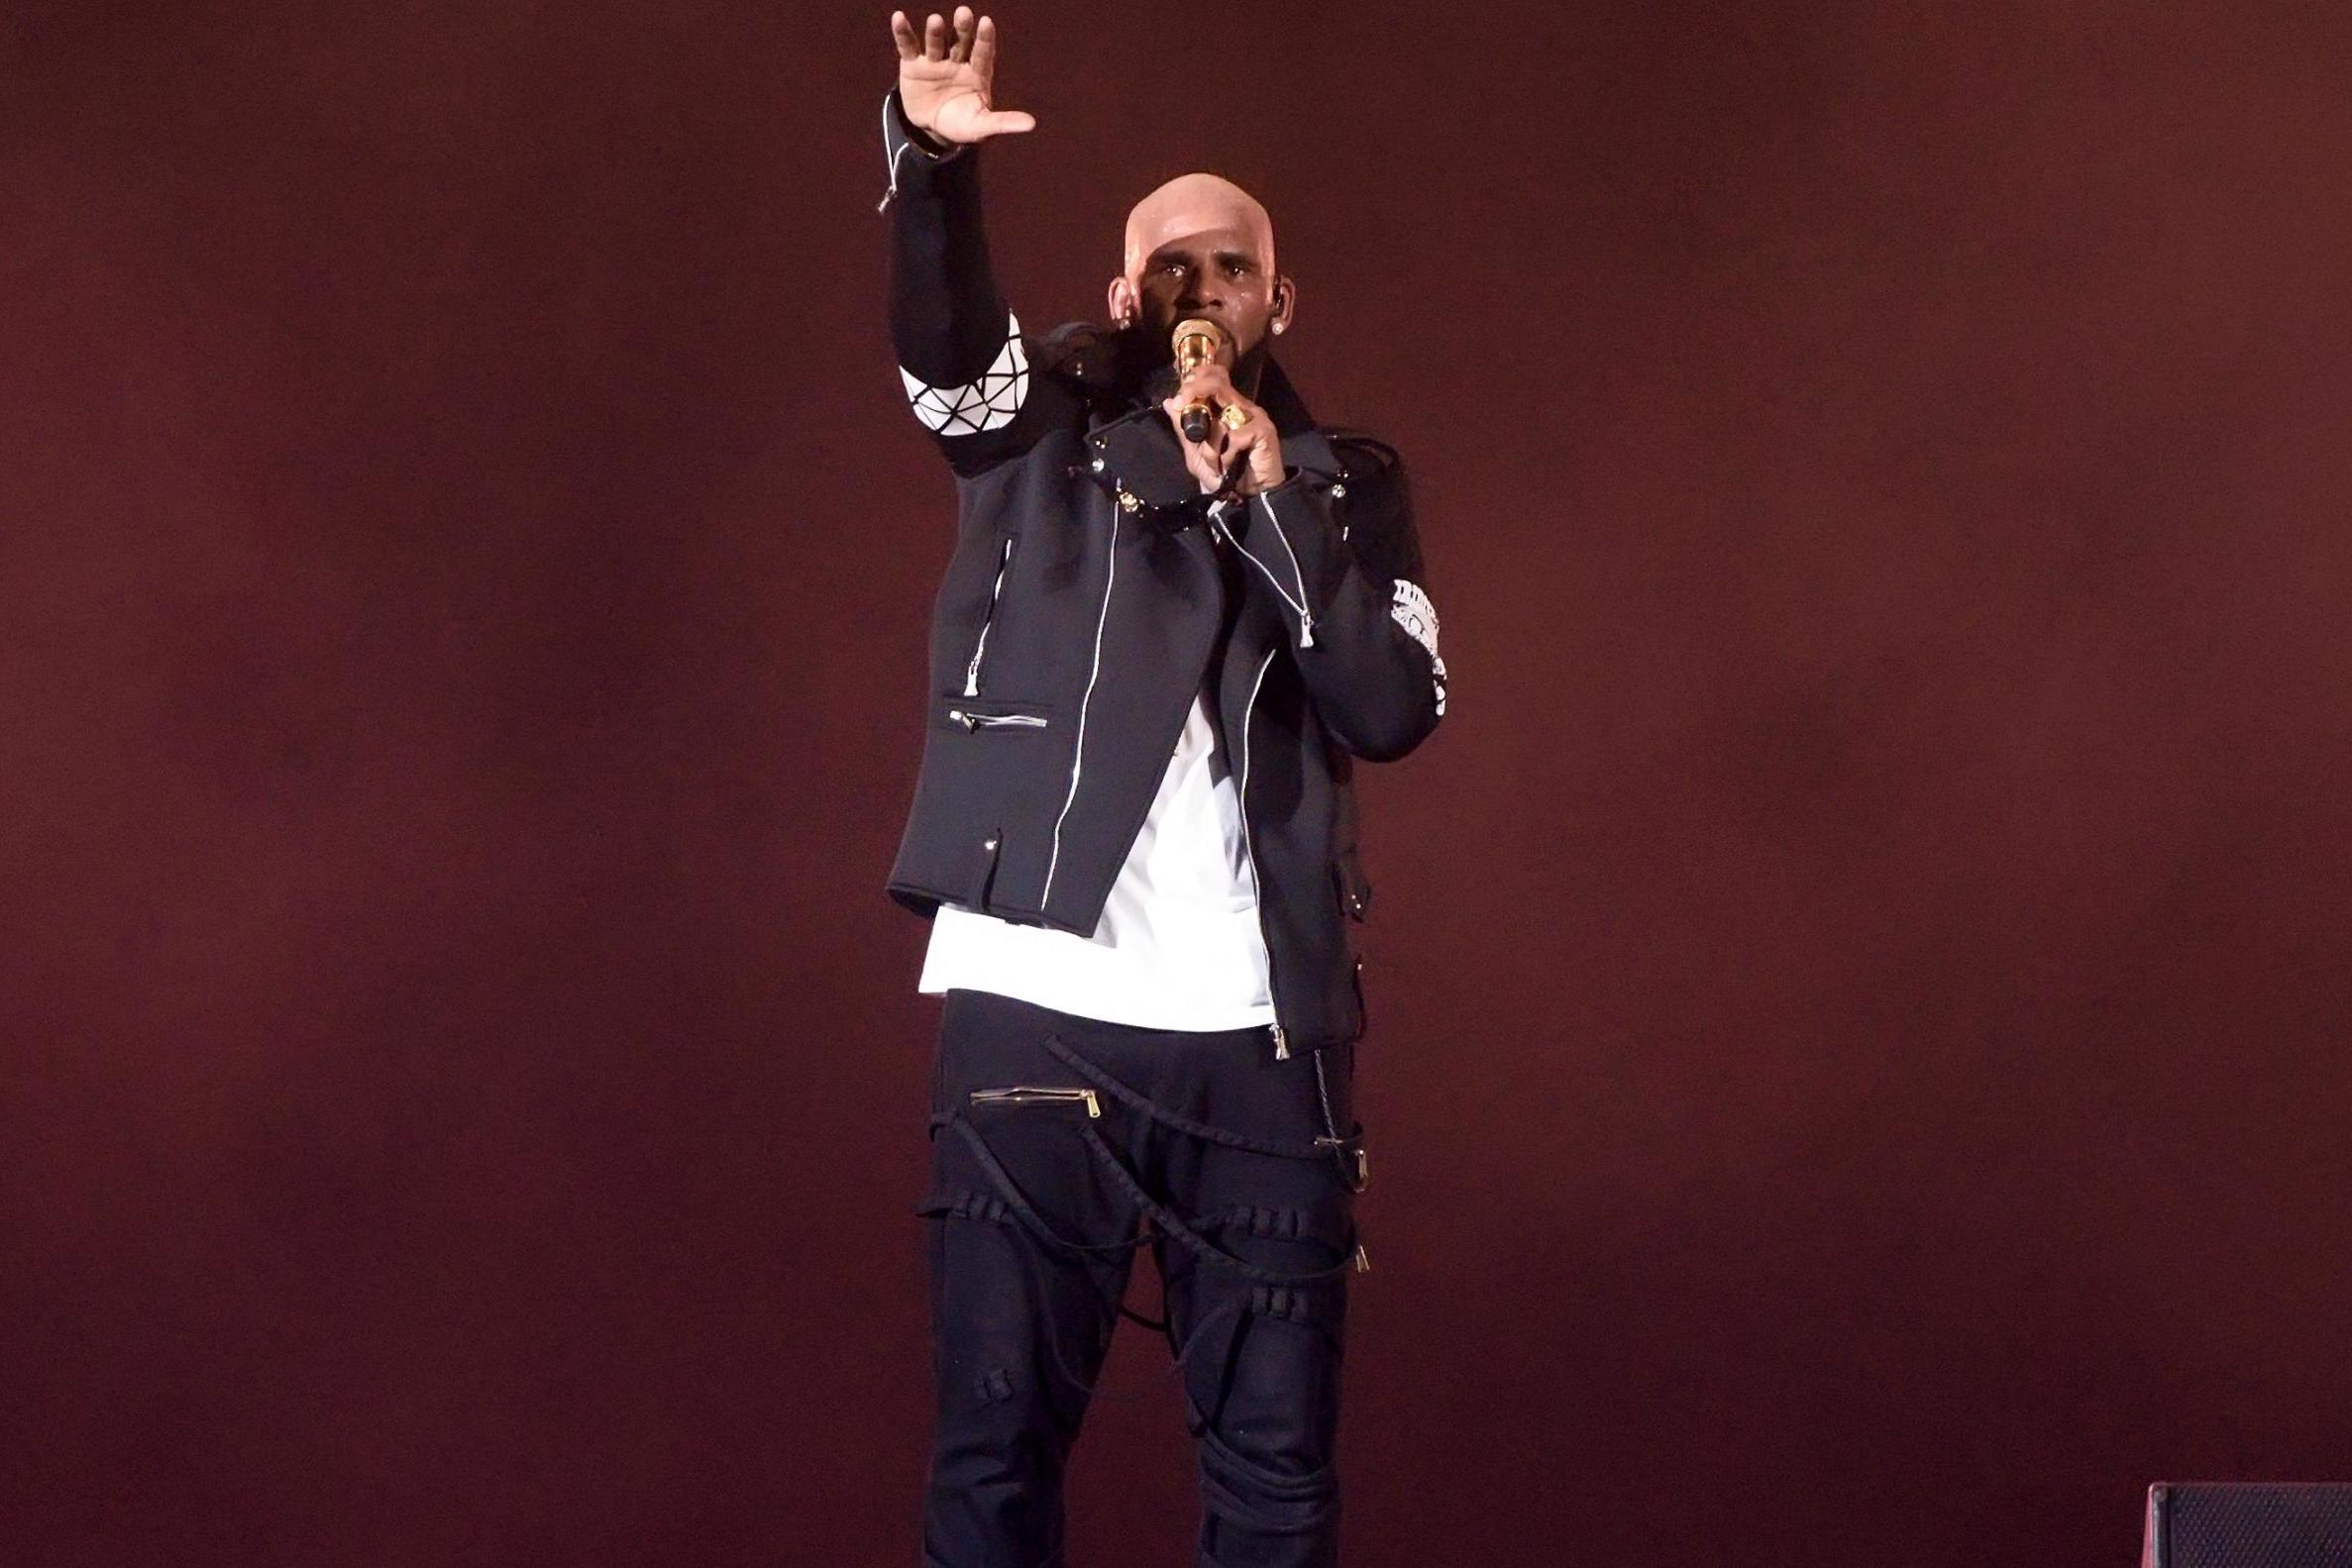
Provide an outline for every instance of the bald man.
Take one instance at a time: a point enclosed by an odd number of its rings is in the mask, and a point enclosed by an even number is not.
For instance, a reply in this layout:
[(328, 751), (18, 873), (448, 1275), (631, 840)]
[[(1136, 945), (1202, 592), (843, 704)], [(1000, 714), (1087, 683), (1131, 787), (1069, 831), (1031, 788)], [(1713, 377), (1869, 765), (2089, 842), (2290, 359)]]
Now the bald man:
[[(966, 8), (922, 23), (892, 15), (900, 80), (882, 108), (892, 222), (890, 315), (904, 390), (956, 477), (959, 527), (932, 609), (923, 758), (888, 890), (931, 923), (918, 990), (940, 995), (924, 1215), (937, 1403), (921, 1538), (928, 1568), (1024, 1568), (1064, 1562), (1063, 1472), (1121, 1314), (1167, 1335), (1199, 1463), (1202, 1565), (1295, 1568), (1336, 1562), (1339, 1496), (1335, 1456), (1347, 1286), (1367, 1264), (1353, 1205), (1369, 1172), (1352, 1091), (1364, 1013), (1350, 927), (1366, 914), (1350, 769), (1412, 752), (1443, 714), (1445, 676), (1401, 467), (1383, 442), (1317, 423), (1269, 352), (1298, 309), (1264, 205), (1227, 179), (1197, 171), (1165, 182), (1133, 206), (1107, 298), (1110, 320), (1027, 335), (994, 283), (981, 217), (979, 144), (1033, 130), (1031, 115), (996, 106), (997, 28)], [(1161, 1283), (1162, 1321), (1123, 1306), (1135, 1251), (1148, 1247)], [(1172, 338), (1190, 322), (1203, 353), (1179, 374)]]

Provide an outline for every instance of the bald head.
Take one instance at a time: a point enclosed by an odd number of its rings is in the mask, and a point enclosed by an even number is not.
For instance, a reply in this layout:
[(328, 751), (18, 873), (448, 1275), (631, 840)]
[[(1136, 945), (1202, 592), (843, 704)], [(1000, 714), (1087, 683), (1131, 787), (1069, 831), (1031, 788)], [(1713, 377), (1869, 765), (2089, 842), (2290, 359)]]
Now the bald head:
[(1253, 384), (1268, 337), (1286, 329), (1296, 301), (1293, 284), (1276, 270), (1272, 226), (1264, 205), (1240, 187), (1215, 174), (1193, 171), (1166, 182), (1137, 202), (1126, 219), (1121, 272), (1109, 282), (1108, 303), (1113, 320), (1127, 330), (1142, 360), (1165, 365), (1170, 331), (1177, 321), (1197, 315), (1221, 323), (1228, 339), (1217, 355), (1246, 391)]
[(1122, 268), (1132, 279), (1153, 254), (1169, 243), (1189, 238), (1215, 236), (1248, 253), (1269, 275), (1274, 269), (1273, 236), (1270, 218), (1262, 204), (1236, 184), (1213, 173), (1195, 172), (1179, 175), (1154, 189), (1132, 208), (1126, 220)]

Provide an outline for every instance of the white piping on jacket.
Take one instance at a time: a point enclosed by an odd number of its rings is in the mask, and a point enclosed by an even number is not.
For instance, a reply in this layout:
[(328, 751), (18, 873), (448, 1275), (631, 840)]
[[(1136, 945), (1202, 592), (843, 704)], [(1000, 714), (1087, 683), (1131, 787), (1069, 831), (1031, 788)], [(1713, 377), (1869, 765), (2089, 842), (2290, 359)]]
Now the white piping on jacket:
[(978, 695), (978, 679), (987, 639), (1000, 603), (1003, 586), (1013, 545), (1013, 536), (1008, 534), (1005, 541), (999, 570), (995, 577), (989, 609), (968, 665), (963, 694), (969, 696)]
[(1260, 492), (1257, 497), (1278, 539), (1284, 546), (1294, 568), (1294, 577), (1298, 585), (1298, 604), (1302, 620), (1302, 634), (1300, 647), (1312, 647), (1312, 618), (1307, 609), (1302, 568), (1264, 493)]
[(1105, 495), (1112, 525), (1103, 601), (1099, 614), (1092, 666), (1080, 708), (1069, 788), (1052, 830), (1052, 843), (1047, 874), (1039, 902), (1040, 910), (1047, 906), (1058, 862), (1059, 841), (1063, 822), (1075, 798), (1082, 772), (1087, 713), (1100, 669), (1103, 638), (1116, 571), (1116, 552), (1119, 534), (1119, 507)]
[[(1301, 626), (1300, 647), (1304, 649), (1314, 645), (1312, 630), (1313, 620), (1304, 599), (1303, 574), (1298, 574), (1299, 593), (1295, 598), (1260, 558), (1243, 546), (1220, 514), (1223, 502), (1212, 504), (1211, 515), (1229, 543), (1257, 568), (1282, 600), (1299, 614)], [(1297, 568), (1296, 556), (1293, 552), (1294, 574)], [(1275, 531), (1279, 538), (1281, 531), (1277, 523)], [(1283, 541), (1287, 552), (1289, 548), (1286, 537)]]
[[(908, 141), (901, 143), (892, 153), (888, 166), (888, 188), (876, 209), (877, 213), (884, 211), (897, 193), (898, 162), (912, 142)], [(891, 146), (891, 96), (886, 92), (882, 109), (885, 148)]]
[(1254, 858), (1253, 838), (1249, 828), (1247, 786), (1250, 768), (1249, 721), (1262, 682), (1278, 648), (1270, 648), (1260, 666), (1244, 708), (1241, 735), (1241, 764), (1237, 800), (1252, 888), (1253, 917), (1265, 956), (1269, 1002), (1277, 1017), (1270, 1031), (1276, 1059), (1287, 1059), (1289, 1054), (1275, 987), (1270, 944), (1265, 935), (1262, 888)]

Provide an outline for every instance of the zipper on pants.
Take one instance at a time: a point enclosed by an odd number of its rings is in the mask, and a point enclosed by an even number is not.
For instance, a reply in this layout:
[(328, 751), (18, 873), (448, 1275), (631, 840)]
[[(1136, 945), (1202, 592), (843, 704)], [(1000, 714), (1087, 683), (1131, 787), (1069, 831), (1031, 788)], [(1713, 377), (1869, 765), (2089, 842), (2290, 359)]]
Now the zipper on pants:
[(1027, 1086), (1009, 1086), (971, 1091), (969, 1098), (975, 1103), (996, 1103), (1013, 1104), (1038, 1102), (1084, 1102), (1090, 1118), (1100, 1119), (1101, 1114), (1098, 1092), (1090, 1088), (1074, 1088)]

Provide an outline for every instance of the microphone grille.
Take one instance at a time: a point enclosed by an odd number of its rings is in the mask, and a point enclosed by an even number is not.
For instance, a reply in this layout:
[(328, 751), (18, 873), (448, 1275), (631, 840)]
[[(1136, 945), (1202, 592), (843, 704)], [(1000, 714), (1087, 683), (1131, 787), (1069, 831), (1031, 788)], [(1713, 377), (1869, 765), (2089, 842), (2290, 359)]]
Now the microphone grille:
[(1178, 322), (1172, 332), (1172, 351), (1180, 362), (1187, 360), (1188, 354), (1196, 364), (1213, 358), (1224, 345), (1225, 333), (1215, 322), (1207, 318), (1193, 317)]

